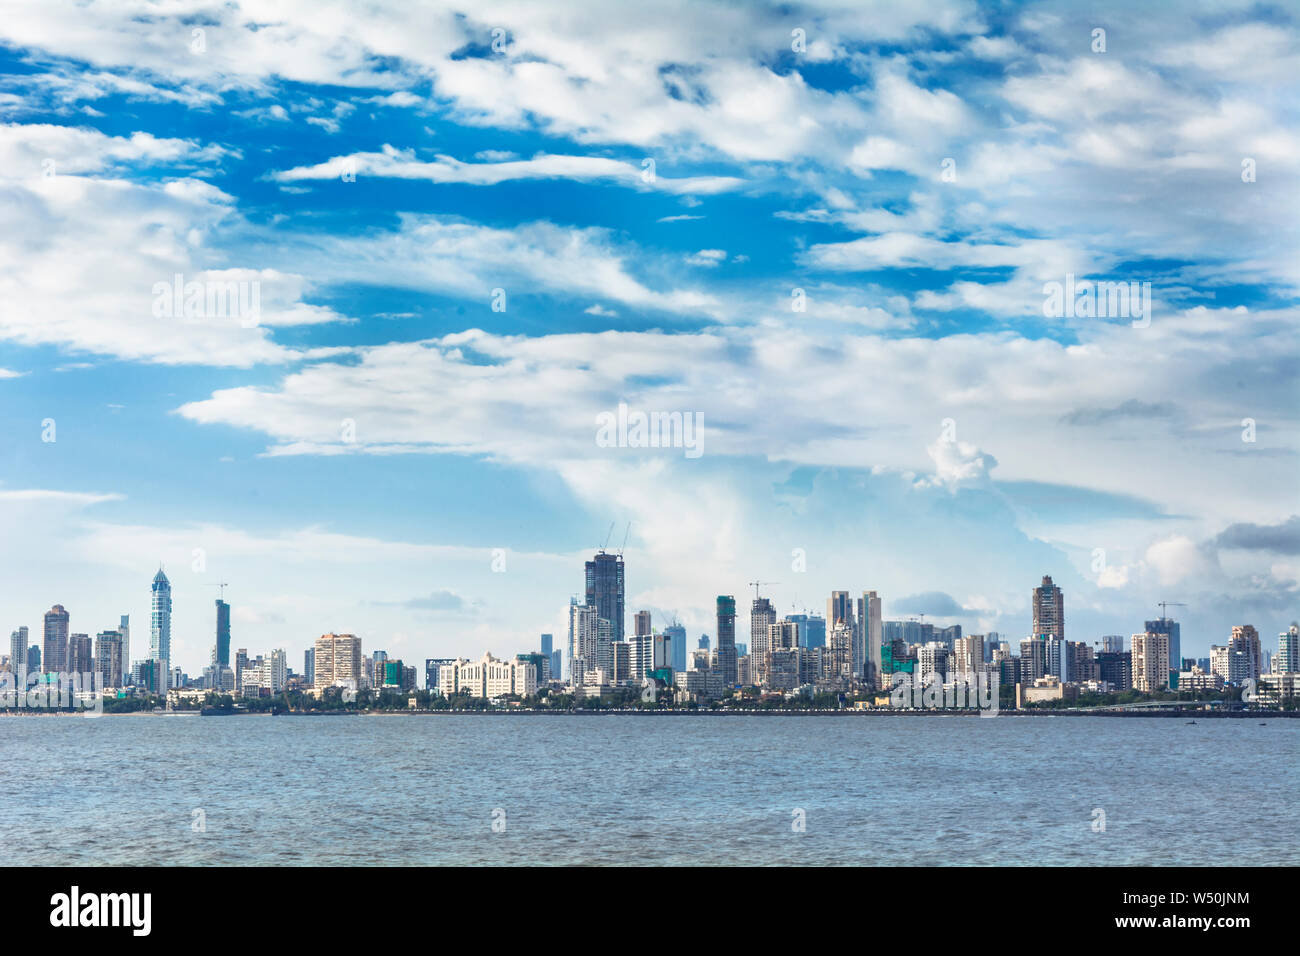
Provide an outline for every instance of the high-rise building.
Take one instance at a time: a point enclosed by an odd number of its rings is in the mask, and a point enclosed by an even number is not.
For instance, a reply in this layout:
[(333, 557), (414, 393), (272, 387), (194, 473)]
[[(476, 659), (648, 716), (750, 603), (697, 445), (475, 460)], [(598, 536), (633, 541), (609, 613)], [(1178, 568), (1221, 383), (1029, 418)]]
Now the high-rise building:
[(317, 690), (336, 685), (346, 685), (357, 691), (363, 686), (361, 639), (351, 634), (326, 633), (316, 639), (314, 651), (315, 680), (313, 685)]
[(865, 665), (862, 676), (870, 683), (880, 687), (880, 676), (882, 669), (882, 652), (883, 630), (881, 615), (881, 600), (876, 591), (864, 591), (858, 603), (859, 637)]
[(624, 608), (625, 580), (624, 562), (621, 555), (611, 554), (601, 550), (585, 564), (586, 596), (585, 604), (596, 609), (597, 616), (610, 621), (611, 639), (617, 641), (625, 639), (625, 612)]
[(675, 622), (664, 628), (664, 635), (671, 640), (672, 668), (675, 672), (686, 671), (687, 651), (687, 639), (685, 626)]
[(734, 595), (718, 595), (716, 602), (717, 634), (716, 667), (720, 674), (724, 687), (734, 686), (738, 680), (737, 657), (735, 642), (735, 624), (736, 608)]
[(105, 688), (118, 688), (123, 686), (124, 675), (121, 669), (121, 652), (122, 634), (116, 630), (104, 630), (97, 634), (95, 643), (94, 656), (96, 667)]
[(853, 630), (851, 624), (840, 619), (831, 627), (823, 657), (825, 678), (834, 682), (845, 683), (851, 680), (853, 672), (852, 652)]
[(1032, 598), (1033, 612), (1033, 637), (1053, 637), (1065, 641), (1063, 597), (1061, 589), (1054, 585), (1051, 576), (1044, 575), (1042, 579), (1041, 586), (1033, 590)]
[(30, 645), (27, 654), (27, 670), (29, 674), (40, 673), (42, 669), (41, 663), (41, 648), (37, 645)]
[(1279, 632), (1279, 649), (1274, 661), (1273, 671), (1277, 673), (1292, 673), (1300, 671), (1300, 624), (1293, 623), (1287, 631)]
[(812, 649), (824, 646), (826, 641), (826, 621), (822, 616), (804, 613), (786, 615), (786, 619), (799, 625), (800, 642), (802, 647), (806, 649)]
[(954, 673), (963, 674), (977, 673), (981, 668), (985, 658), (984, 649), (984, 635), (971, 635), (956, 639), (951, 660), (951, 666)]
[(1115, 692), (1124, 692), (1132, 689), (1131, 672), (1131, 656), (1129, 652), (1104, 650), (1096, 653), (1095, 660), (1099, 679), (1109, 683)]
[(1030, 684), (1047, 674), (1047, 642), (1036, 637), (1030, 637), (1020, 642), (1020, 652), (1019, 679), (1021, 683)]
[(1248, 672), (1245, 677), (1257, 679), (1261, 674), (1263, 657), (1259, 636), (1255, 627), (1251, 625), (1234, 625), (1232, 629), (1232, 635), (1229, 641), (1230, 652), (1239, 652), (1247, 657), (1247, 664)]
[(1107, 635), (1102, 637), (1101, 642), (1102, 651), (1108, 653), (1123, 653), (1125, 641), (1123, 635)]
[(755, 683), (761, 685), (766, 683), (766, 673), (769, 633), (772, 626), (776, 621), (776, 611), (769, 599), (755, 596), (751, 606), (749, 652), (751, 659), (751, 666)]
[(68, 661), (67, 669), (69, 673), (80, 675), (90, 674), (94, 672), (93, 654), (93, 644), (88, 634), (71, 634), (69, 638)]
[(60, 605), (55, 605), (44, 616), (44, 629), (41, 662), (42, 673), (59, 673), (67, 670), (67, 661), (69, 630), (69, 613)]
[(553, 652), (553, 635), (549, 633), (544, 633), (540, 635), (540, 653), (549, 659)]
[(1180, 629), (1179, 623), (1166, 617), (1155, 620), (1149, 620), (1144, 623), (1145, 631), (1149, 633), (1164, 633), (1168, 638), (1170, 671), (1169, 686), (1174, 687), (1176, 683), (1176, 674), (1181, 667), (1181, 652)]
[(230, 666), (230, 605), (219, 598), (216, 601), (216, 631), (215, 644), (213, 652), (213, 662), (219, 666)]
[(599, 636), (599, 617), (595, 607), (587, 604), (578, 604), (576, 598), (571, 601), (569, 609), (569, 647), (570, 681), (576, 685), (582, 684), (585, 674), (599, 666), (600, 659)]
[(836, 624), (843, 623), (848, 625), (852, 628), (854, 621), (853, 607), (848, 591), (833, 591), (827, 602), (826, 624), (828, 628), (833, 628)]
[(160, 662), (163, 675), (170, 674), (170, 648), (172, 603), (171, 598), (171, 586), (161, 566), (152, 583), (150, 654), (152, 659)]
[(1169, 648), (1169, 637), (1168, 633), (1148, 631), (1144, 633), (1131, 635), (1131, 672), (1133, 689), (1145, 693), (1151, 693), (1161, 689), (1167, 689), (1170, 683)]
[(706, 651), (710, 650), (711, 645), (709, 635), (705, 634), (701, 634), (700, 638), (698, 639), (697, 646), (698, 649)]
[(21, 626), (11, 633), (10, 648), (10, 669), (14, 675), (15, 687), (21, 690), (26, 687), (27, 662), (29, 642), (29, 630), (27, 626)]
[(638, 636), (647, 636), (653, 634), (651, 612), (648, 610), (637, 611), (634, 617), (634, 633)]
[(314, 655), (314, 647), (305, 650), (304, 655), (304, 671), (303, 675), (304, 683), (308, 686), (313, 686), (315, 676)]
[(129, 615), (120, 615), (120, 622), (118, 632), (121, 636), (120, 661), (120, 669), (124, 682), (130, 681), (131, 677), (130, 650), (130, 630)]

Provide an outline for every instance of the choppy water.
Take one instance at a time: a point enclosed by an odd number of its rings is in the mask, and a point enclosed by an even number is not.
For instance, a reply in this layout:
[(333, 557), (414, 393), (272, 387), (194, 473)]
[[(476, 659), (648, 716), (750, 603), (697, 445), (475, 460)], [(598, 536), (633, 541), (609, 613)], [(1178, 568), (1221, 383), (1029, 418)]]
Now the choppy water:
[[(1300, 771), (1300, 720), (1203, 720), (1190, 727), (1182, 719), (854, 717), (416, 716), (359, 717), (29, 717), (0, 719), (0, 831), (8, 865), (175, 864), (864, 864), (1300, 864), (1296, 800)], [(494, 810), (504, 811), (504, 831), (493, 830)], [(1094, 831), (1097, 808), (1105, 813), (1105, 832)], [(799, 810), (807, 829), (795, 832)]]

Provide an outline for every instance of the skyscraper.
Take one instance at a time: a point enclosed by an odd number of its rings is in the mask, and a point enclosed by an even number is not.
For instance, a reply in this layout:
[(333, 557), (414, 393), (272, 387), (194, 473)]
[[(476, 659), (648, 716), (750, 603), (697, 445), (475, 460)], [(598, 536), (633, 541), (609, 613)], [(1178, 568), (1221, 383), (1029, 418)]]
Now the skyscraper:
[(595, 607), (585, 604), (578, 604), (576, 598), (571, 601), (569, 609), (569, 649), (570, 681), (576, 685), (581, 684), (586, 673), (597, 668), (600, 660), (599, 637), (599, 618)]
[(314, 646), (305, 650), (304, 655), (304, 671), (303, 675), (304, 683), (308, 686), (313, 686), (315, 678), (315, 672), (314, 657), (315, 653)]
[(859, 630), (865, 656), (865, 667), (863, 675), (870, 683), (880, 687), (880, 676), (882, 669), (882, 650), (883, 630), (881, 616), (881, 600), (876, 591), (864, 591), (858, 604)]
[(540, 651), (545, 657), (550, 658), (553, 650), (553, 635), (549, 633), (544, 633), (540, 635)]
[(751, 659), (752, 676), (755, 683), (761, 685), (767, 682), (767, 653), (769, 649), (769, 632), (777, 617), (775, 609), (769, 599), (755, 596), (751, 606), (749, 652)]
[(130, 650), (130, 632), (129, 615), (123, 613), (120, 617), (118, 632), (121, 636), (120, 659), (120, 669), (124, 685), (131, 677)]
[(1274, 660), (1274, 671), (1278, 673), (1292, 673), (1300, 671), (1300, 624), (1293, 623), (1287, 631), (1280, 632), (1278, 653)]
[(672, 669), (676, 672), (682, 672), (686, 670), (687, 651), (686, 642), (686, 629), (680, 624), (675, 622), (664, 628), (664, 634), (671, 639)]
[(152, 659), (160, 663), (162, 674), (167, 675), (170, 671), (170, 631), (172, 604), (170, 584), (161, 566), (152, 583), (150, 654)]
[(69, 613), (60, 605), (55, 605), (44, 616), (44, 629), (41, 667), (43, 673), (59, 673), (67, 670), (67, 651), (69, 631)]
[(585, 564), (586, 604), (596, 609), (597, 616), (610, 622), (611, 640), (622, 641), (625, 636), (625, 622), (624, 600), (625, 588), (624, 563), (621, 555), (611, 554), (602, 550)]
[(1155, 620), (1144, 621), (1145, 632), (1166, 634), (1168, 641), (1169, 664), (1172, 671), (1169, 677), (1169, 684), (1172, 688), (1176, 683), (1176, 675), (1181, 666), (1181, 654), (1180, 627), (1179, 623), (1166, 617)]
[(10, 668), (15, 677), (15, 687), (22, 689), (26, 687), (27, 659), (29, 643), (29, 630), (27, 626), (21, 626), (12, 632), (10, 644)]
[(230, 666), (230, 605), (219, 597), (216, 601), (216, 631), (215, 644), (213, 652), (213, 663), (219, 666)]
[(724, 686), (734, 686), (737, 681), (737, 662), (735, 642), (735, 624), (736, 608), (734, 596), (719, 595), (716, 602), (717, 630), (717, 644), (716, 651), (717, 669), (720, 673)]
[(1033, 629), (1032, 636), (1040, 638), (1053, 637), (1065, 641), (1063, 598), (1062, 590), (1054, 585), (1051, 577), (1046, 575), (1042, 579), (1041, 586), (1033, 590), (1032, 602), (1033, 606)]
[(94, 654), (95, 665), (105, 688), (118, 688), (123, 686), (123, 673), (121, 669), (121, 649), (122, 637), (120, 632), (115, 630), (106, 630), (98, 633), (95, 643)]
[(91, 639), (88, 634), (72, 634), (69, 639), (68, 662), (67, 669), (69, 673), (80, 675), (90, 674), (94, 672), (93, 657), (93, 647)]

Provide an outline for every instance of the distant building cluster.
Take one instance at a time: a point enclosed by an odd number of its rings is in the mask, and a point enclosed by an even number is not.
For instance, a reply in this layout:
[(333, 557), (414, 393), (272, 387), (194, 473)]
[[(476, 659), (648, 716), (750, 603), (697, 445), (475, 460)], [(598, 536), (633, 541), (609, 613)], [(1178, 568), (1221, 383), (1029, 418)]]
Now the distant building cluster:
[[(1277, 655), (1264, 651), (1255, 626), (1234, 625), (1226, 644), (1211, 646), (1209, 658), (1182, 658), (1180, 624), (1163, 613), (1129, 638), (1109, 634), (1092, 643), (1066, 639), (1064, 596), (1048, 575), (1032, 591), (1032, 633), (1014, 644), (997, 633), (964, 634), (961, 625), (942, 627), (919, 620), (881, 620), (881, 598), (875, 590), (830, 592), (824, 616), (810, 612), (779, 614), (757, 581), (749, 615), (748, 643), (737, 643), (737, 602), (733, 595), (717, 595), (714, 636), (702, 635), (690, 649), (685, 627), (675, 621), (658, 631), (648, 609), (634, 612), (632, 632), (625, 631), (625, 566), (622, 554), (600, 550), (585, 566), (585, 594), (569, 601), (567, 646), (556, 648), (553, 634), (541, 634), (539, 650), (503, 659), (486, 652), (480, 659), (442, 658), (425, 660), (424, 687), (447, 697), (463, 695), (492, 700), (529, 698), (544, 690), (588, 697), (637, 686), (680, 702), (709, 702), (746, 688), (776, 696), (840, 693), (871, 697), (903, 681), (979, 679), (1016, 688), (1017, 703), (1071, 698), (1083, 693), (1190, 691), (1200, 693), (1248, 687), (1258, 702), (1271, 707), (1300, 695), (1300, 626), (1279, 633)], [(302, 674), (291, 671), (283, 648), (253, 657), (243, 648), (232, 649), (230, 604), (217, 597), (211, 662), (196, 679), (171, 666), (171, 585), (161, 567), (151, 582), (149, 657), (132, 661), (129, 615), (94, 636), (70, 631), (70, 613), (60, 604), (45, 613), (41, 643), (32, 643), (28, 626), (18, 626), (0, 663), (19, 688), (54, 682), (64, 674), (93, 675), (97, 686), (117, 694), (275, 696), (289, 690), (321, 694), (328, 690), (414, 692), (417, 670), (381, 650), (365, 655), (360, 637), (349, 633), (323, 633), (305, 653)]]

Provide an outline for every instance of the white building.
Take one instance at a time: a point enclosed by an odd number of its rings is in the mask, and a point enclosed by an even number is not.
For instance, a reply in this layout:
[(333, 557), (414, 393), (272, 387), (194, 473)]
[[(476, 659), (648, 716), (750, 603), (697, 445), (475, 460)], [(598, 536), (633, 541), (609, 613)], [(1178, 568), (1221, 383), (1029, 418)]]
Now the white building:
[(490, 699), (512, 694), (520, 696), (530, 696), (537, 692), (537, 674), (535, 666), (528, 661), (498, 659), (487, 653), (478, 662), (462, 658), (439, 667), (439, 690), (445, 697), (458, 693), (467, 693), (471, 696)]

